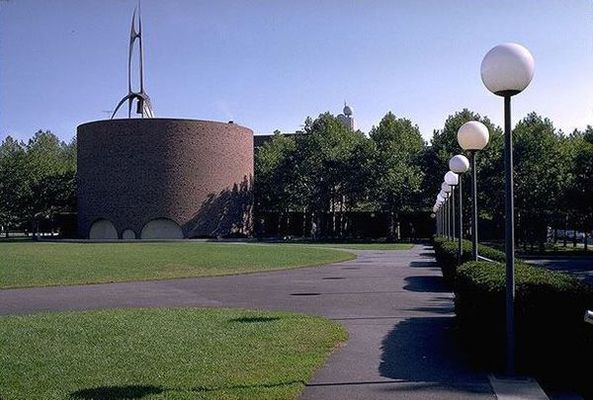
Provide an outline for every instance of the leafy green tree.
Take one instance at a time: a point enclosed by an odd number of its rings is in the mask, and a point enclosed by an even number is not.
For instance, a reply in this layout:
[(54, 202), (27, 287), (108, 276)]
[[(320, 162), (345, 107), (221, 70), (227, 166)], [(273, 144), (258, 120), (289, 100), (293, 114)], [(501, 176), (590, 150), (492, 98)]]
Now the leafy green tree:
[(551, 224), (559, 206), (558, 200), (562, 198), (563, 181), (566, 175), (567, 166), (564, 160), (561, 143), (561, 137), (556, 131), (551, 121), (534, 113), (530, 113), (516, 125), (513, 132), (514, 158), (515, 204), (519, 237), (524, 243), (539, 244), (543, 246), (547, 236), (547, 229)]
[(584, 133), (575, 132), (569, 142), (572, 156), (569, 163), (570, 173), (570, 177), (563, 200), (563, 206), (571, 211), (570, 215), (573, 226), (577, 227), (585, 232), (585, 248), (587, 248), (587, 242), (588, 234), (593, 228), (593, 127), (588, 126)]
[[(502, 226), (504, 211), (504, 171), (503, 148), (503, 133), (501, 128), (491, 122), (489, 118), (464, 108), (452, 115), (448, 116), (442, 129), (434, 131), (430, 146), (425, 150), (422, 166), (425, 176), (422, 192), (426, 194), (424, 201), (425, 207), (433, 204), (434, 198), (439, 191), (444, 175), (448, 170), (448, 162), (451, 157), (457, 154), (463, 154), (469, 158), (470, 154), (461, 149), (457, 141), (457, 132), (464, 123), (471, 121), (480, 121), (488, 128), (490, 136), (489, 143), (483, 150), (476, 154), (478, 191), (478, 199), (480, 218), (492, 220), (494, 224)], [(471, 169), (463, 178), (463, 195), (466, 200), (464, 211), (464, 221), (469, 227), (471, 208), (467, 206), (471, 195)]]
[(298, 158), (295, 163), (295, 184), (296, 192), (300, 194), (309, 211), (315, 214), (322, 235), (340, 236), (345, 234), (347, 227), (347, 222), (344, 218), (344, 213), (350, 210), (364, 194), (364, 188), (360, 187), (361, 182), (367, 182), (370, 162), (368, 155), (373, 149), (366, 143), (367, 139), (360, 131), (353, 132), (340, 123), (337, 118), (326, 112), (313, 121), (306, 121), (303, 135), (298, 137)]
[(42, 219), (51, 220), (56, 212), (63, 211), (73, 204), (75, 200), (75, 188), (74, 184), (76, 165), (73, 155), (74, 143), (69, 146), (52, 133), (48, 131), (38, 131), (28, 143), (26, 147), (27, 153), (27, 167), (29, 175), (29, 184), (30, 188), (27, 213), (31, 221)]
[(267, 142), (260, 148), (257, 151), (255, 159), (255, 188), (258, 208), (270, 211), (277, 211), (290, 208), (292, 199), (290, 193), (286, 186), (290, 183), (295, 156), (296, 148), (296, 142), (294, 137), (283, 135), (277, 130), (271, 140)]
[(388, 112), (376, 127), (371, 128), (370, 136), (375, 148), (375, 156), (372, 177), (372, 197), (380, 209), (388, 213), (389, 219), (389, 234), (391, 238), (399, 238), (399, 214), (403, 211), (408, 211), (416, 207), (414, 196), (420, 192), (423, 176), (419, 162), (422, 155), (425, 144), (418, 127), (409, 120), (404, 118), (397, 118), (393, 113)]
[(342, 236), (346, 234), (349, 226), (346, 214), (367, 198), (374, 144), (359, 131), (353, 132), (346, 128), (332, 114), (324, 113), (316, 119), (306, 118), (303, 132), (293, 136), (277, 134), (256, 153), (256, 191), (256, 203), (260, 210), (276, 211), (281, 213), (281, 218), (288, 218), (289, 211), (300, 211), (316, 222), (320, 236)]
[[(478, 170), (478, 200), (481, 220), (489, 219), (501, 238), (504, 221), (504, 167), (502, 130), (487, 118), (465, 109), (448, 117), (442, 129), (435, 131), (430, 146), (426, 146), (417, 127), (412, 122), (389, 113), (371, 131), (368, 138), (363, 133), (350, 131), (329, 113), (321, 114), (316, 120), (307, 117), (302, 134), (290, 137), (278, 135), (256, 153), (256, 188), (257, 204), (263, 209), (282, 212), (299, 211), (307, 213), (317, 221), (322, 235), (337, 236), (348, 234), (347, 212), (352, 210), (383, 211), (389, 215), (390, 236), (397, 237), (397, 220), (401, 212), (428, 209), (438, 192), (450, 158), (464, 152), (457, 144), (457, 131), (465, 122), (476, 120), (486, 124), (490, 133), (489, 145), (477, 154)], [(551, 121), (532, 112), (517, 124), (514, 130), (515, 188), (515, 204), (518, 228), (517, 236), (524, 243), (543, 243), (549, 226), (557, 227), (567, 223), (589, 232), (592, 228), (593, 212), (588, 190), (592, 187), (590, 166), (593, 128), (566, 136), (556, 131)], [(470, 200), (469, 172), (464, 180), (464, 197)], [(466, 220), (469, 226), (470, 207), (465, 207)]]
[[(561, 135), (559, 138), (559, 149), (561, 153), (561, 161), (564, 165), (561, 169), (564, 173), (561, 179), (560, 195), (557, 199), (557, 204), (555, 212), (551, 218), (550, 223), (554, 230), (553, 240), (555, 244), (557, 240), (557, 228), (566, 231), (571, 227), (575, 227), (578, 223), (580, 216), (580, 211), (578, 208), (578, 198), (573, 198), (574, 174), (574, 166), (578, 152), (586, 142), (584, 138), (583, 132), (576, 129), (568, 135)], [(567, 236), (565, 233), (563, 242), (565, 247), (567, 244)]]
[(8, 238), (8, 230), (22, 224), (25, 219), (25, 216), (23, 211), (26, 206), (27, 193), (29, 189), (28, 184), (25, 147), (23, 143), (14, 139), (8, 135), (5, 140), (0, 144), (0, 224), (5, 229), (5, 233)]

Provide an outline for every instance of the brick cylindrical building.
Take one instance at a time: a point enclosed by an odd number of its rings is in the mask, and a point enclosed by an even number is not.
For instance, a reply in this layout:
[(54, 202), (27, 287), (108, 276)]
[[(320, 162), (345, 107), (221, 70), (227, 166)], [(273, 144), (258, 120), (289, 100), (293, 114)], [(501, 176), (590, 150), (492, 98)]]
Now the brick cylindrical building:
[(80, 125), (77, 132), (78, 196), (78, 229), (80, 237), (105, 239), (211, 237), (247, 234), (251, 232), (253, 161), (253, 131), (235, 124), (207, 121), (155, 118), (151, 119), (127, 119), (96, 121)]

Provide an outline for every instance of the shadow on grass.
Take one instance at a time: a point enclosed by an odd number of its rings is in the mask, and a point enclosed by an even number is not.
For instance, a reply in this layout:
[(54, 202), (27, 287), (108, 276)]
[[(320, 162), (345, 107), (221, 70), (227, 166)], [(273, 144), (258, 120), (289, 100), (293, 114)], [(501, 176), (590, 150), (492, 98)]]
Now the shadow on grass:
[(282, 319), (278, 317), (242, 317), (240, 318), (234, 318), (229, 320), (230, 322), (245, 323), (252, 323), (269, 322), (274, 321)]
[(274, 383), (265, 383), (249, 385), (232, 385), (216, 387), (204, 386), (198, 386), (186, 389), (180, 388), (164, 388), (159, 386), (147, 385), (104, 386), (100, 387), (79, 390), (70, 394), (70, 398), (76, 400), (125, 400), (141, 399), (147, 396), (161, 394), (165, 392), (191, 392), (196, 393), (211, 392), (227, 390), (270, 389), (284, 386), (299, 385), (305, 386), (306, 382), (299, 380), (291, 380), (293, 381)]
[(79, 390), (75, 392), (71, 393), (71, 398), (78, 400), (107, 400), (140, 399), (146, 396), (163, 393), (166, 390), (161, 387), (149, 385), (128, 385), (124, 386), (106, 386)]
[(280, 387), (285, 386), (289, 386), (297, 384), (305, 386), (306, 382), (299, 380), (291, 380), (293, 381), (274, 383), (265, 383), (250, 385), (233, 385), (217, 387), (199, 386), (190, 389), (190, 391), (195, 392), (211, 392), (223, 390), (232, 390), (255, 389), (268, 389)]

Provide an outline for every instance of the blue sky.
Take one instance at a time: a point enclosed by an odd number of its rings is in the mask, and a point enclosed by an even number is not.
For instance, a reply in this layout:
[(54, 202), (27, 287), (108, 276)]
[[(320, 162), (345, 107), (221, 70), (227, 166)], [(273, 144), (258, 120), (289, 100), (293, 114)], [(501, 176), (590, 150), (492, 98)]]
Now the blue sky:
[[(251, 128), (257, 133), (267, 133), (277, 129), (288, 132), (298, 129), (307, 115), (314, 117), (325, 110), (338, 114), (345, 99), (353, 108), (358, 127), (367, 132), (388, 110), (416, 122), (427, 140), (452, 112), (467, 107), (502, 123), (502, 102), (483, 87), (478, 72), (483, 55), (494, 45), (512, 40), (530, 48), (537, 65), (532, 85), (514, 100), (514, 121), (533, 110), (552, 119), (558, 127), (566, 131), (593, 124), (593, 2), (582, 0), (462, 0), (456, 1), (432, 0), (338, 1), (322, 0), (280, 1), (252, 1), (142, 0), (144, 31), (146, 86), (158, 116), (234, 121)], [(26, 140), (38, 129), (49, 129), (68, 141), (79, 123), (106, 118), (127, 90), (126, 61), (130, 20), (135, 0), (4, 0), (0, 2), (0, 138), (9, 134)]]

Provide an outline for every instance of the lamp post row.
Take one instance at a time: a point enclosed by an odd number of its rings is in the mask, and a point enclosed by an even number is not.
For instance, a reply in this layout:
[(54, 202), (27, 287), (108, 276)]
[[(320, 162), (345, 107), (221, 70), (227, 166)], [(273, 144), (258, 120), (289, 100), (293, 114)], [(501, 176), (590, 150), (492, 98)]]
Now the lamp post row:
[[(523, 91), (531, 82), (534, 72), (534, 59), (526, 47), (513, 43), (507, 43), (492, 48), (486, 55), (481, 64), (481, 78), (488, 91), (504, 98), (505, 216), (506, 304), (506, 368), (509, 375), (515, 375), (515, 318), (514, 314), (515, 288), (514, 263), (514, 205), (513, 182), (513, 153), (511, 121), (511, 97)], [(454, 193), (456, 186), (459, 194), (458, 253), (458, 263), (463, 261), (463, 215), (462, 176), (470, 167), (470, 161), (462, 155), (456, 155), (449, 160), (450, 171), (446, 174), (439, 194), (433, 208), (433, 212), (440, 217), (437, 223), (437, 233), (455, 241), (456, 235)], [(483, 149), (488, 144), (489, 134), (487, 127), (478, 121), (469, 121), (461, 126), (457, 134), (458, 142), (461, 148), (469, 153), (471, 161), (472, 179), (472, 216), (471, 220), (472, 252), (472, 259), (477, 261), (479, 257), (478, 250), (477, 172), (476, 163), (476, 152)]]

